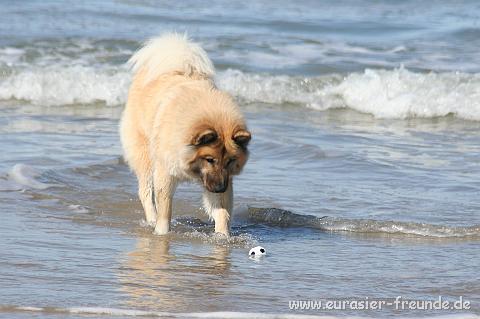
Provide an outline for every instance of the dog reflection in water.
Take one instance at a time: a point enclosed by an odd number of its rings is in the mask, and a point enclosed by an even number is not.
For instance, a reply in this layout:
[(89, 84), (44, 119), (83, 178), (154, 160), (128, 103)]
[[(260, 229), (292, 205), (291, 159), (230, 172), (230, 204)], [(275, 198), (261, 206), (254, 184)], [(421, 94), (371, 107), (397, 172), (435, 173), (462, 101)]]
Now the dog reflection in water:
[[(198, 307), (208, 307), (208, 300), (220, 299), (223, 294), (216, 285), (211, 285), (212, 281), (219, 282), (230, 275), (230, 247), (218, 244), (206, 247), (205, 243), (197, 243), (185, 242), (185, 245), (192, 246), (192, 254), (187, 254), (185, 258), (171, 254), (170, 249), (171, 244), (182, 246), (182, 240), (173, 236), (153, 236), (139, 238), (136, 249), (128, 254), (124, 264), (117, 275), (121, 284), (121, 290), (128, 295), (127, 304), (133, 308), (143, 308), (154, 311), (192, 311), (191, 300), (199, 300), (198, 289), (202, 290), (202, 296), (205, 296), (205, 302)], [(198, 256), (196, 245), (201, 249), (210, 249), (210, 253), (204, 256)], [(212, 308), (205, 308), (204, 311), (212, 311)], [(201, 309), (195, 307), (196, 311)]]

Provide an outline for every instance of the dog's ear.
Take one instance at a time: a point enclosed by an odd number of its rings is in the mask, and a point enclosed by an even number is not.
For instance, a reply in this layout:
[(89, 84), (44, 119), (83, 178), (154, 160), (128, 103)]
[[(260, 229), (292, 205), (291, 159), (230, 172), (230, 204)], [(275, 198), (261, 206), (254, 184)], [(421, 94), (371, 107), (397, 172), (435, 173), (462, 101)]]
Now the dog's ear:
[(216, 132), (215, 131), (210, 129), (206, 129), (197, 135), (193, 140), (192, 144), (196, 146), (200, 146), (209, 144), (217, 140), (218, 137)]
[(251, 134), (249, 131), (245, 130), (242, 129), (242, 130), (237, 131), (233, 136), (232, 138), (236, 144), (243, 148), (246, 148), (251, 139)]

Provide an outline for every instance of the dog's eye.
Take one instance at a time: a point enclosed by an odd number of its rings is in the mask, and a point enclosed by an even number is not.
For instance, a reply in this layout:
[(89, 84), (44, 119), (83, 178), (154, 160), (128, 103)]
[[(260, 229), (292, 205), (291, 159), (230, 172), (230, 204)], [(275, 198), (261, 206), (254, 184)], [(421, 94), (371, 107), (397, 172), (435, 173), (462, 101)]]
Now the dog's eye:
[(213, 164), (215, 163), (215, 159), (213, 158), (207, 157), (209, 158), (205, 158), (205, 159), (208, 163)]

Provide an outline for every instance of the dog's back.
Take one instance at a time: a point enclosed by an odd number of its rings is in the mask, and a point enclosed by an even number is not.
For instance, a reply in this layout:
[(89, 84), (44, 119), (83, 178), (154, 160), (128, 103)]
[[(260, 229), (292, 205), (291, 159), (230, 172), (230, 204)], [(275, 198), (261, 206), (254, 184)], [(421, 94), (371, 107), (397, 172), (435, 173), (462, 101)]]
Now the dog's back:
[(137, 144), (148, 144), (153, 135), (154, 120), (158, 117), (158, 108), (177, 96), (175, 88), (188, 82), (193, 82), (199, 85), (213, 86), (214, 67), (206, 53), (199, 45), (188, 40), (187, 36), (174, 33), (169, 33), (150, 40), (129, 59), (128, 63), (134, 74), (127, 101), (120, 125), (120, 132), (126, 162), (136, 171), (137, 162), (144, 162), (148, 154), (139, 154)]

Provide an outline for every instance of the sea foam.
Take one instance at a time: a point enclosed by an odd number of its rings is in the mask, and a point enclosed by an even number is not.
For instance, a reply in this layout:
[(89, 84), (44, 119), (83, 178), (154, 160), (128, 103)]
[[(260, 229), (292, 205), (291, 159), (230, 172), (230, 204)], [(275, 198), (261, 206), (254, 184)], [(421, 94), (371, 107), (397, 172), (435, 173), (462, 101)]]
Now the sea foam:
[[(38, 307), (22, 306), (0, 305), (0, 313), (11, 313), (15, 312), (26, 313), (43, 313), (48, 315), (69, 314), (92, 315), (98, 317), (102, 316), (107, 317), (144, 317), (167, 318), (217, 318), (240, 319), (254, 318), (263, 319), (332, 319), (336, 318), (353, 319), (363, 318), (365, 317), (351, 316), (319, 315), (315, 315), (288, 313), (281, 314), (275, 313), (234, 312), (225, 311), (221, 312), (198, 312), (186, 313), (164, 312), (148, 311), (144, 310), (98, 307), (73, 307), (69, 308), (51, 307)], [(424, 318), (447, 319), (455, 319), (459, 318), (468, 319), (478, 319), (480, 317), (472, 313), (459, 313), (461, 314), (438, 316), (428, 316)]]
[[(226, 70), (218, 73), (217, 80), (219, 87), (231, 93), (244, 103), (289, 104), (322, 111), (337, 108), (348, 108), (380, 118), (402, 119), (413, 118), (431, 118), (452, 115), (462, 119), (480, 121), (480, 74), (454, 72), (434, 73), (422, 73), (400, 68), (391, 70), (376, 70), (368, 69), (360, 73), (351, 73), (346, 75), (334, 74), (312, 77), (247, 73), (237, 70)], [(23, 100), (40, 106), (102, 103), (110, 106), (121, 105), (125, 103), (131, 76), (125, 67), (113, 68), (83, 66), (82, 65), (62, 67), (58, 66), (11, 69), (3, 70), (3, 76), (0, 80), (0, 100)]]
[(377, 118), (393, 118), (402, 119), (419, 117), (428, 118), (445, 116), (451, 114), (459, 118), (480, 121), (480, 74), (452, 73), (417, 73), (402, 68), (392, 70), (366, 70), (362, 73), (352, 73), (344, 77), (337, 75), (329, 75), (309, 78), (290, 76), (270, 76), (255, 74), (248, 74), (238, 71), (229, 70), (219, 76), (219, 85), (233, 94), (250, 102), (297, 104), (317, 110), (325, 110), (335, 108), (350, 108), (361, 112), (370, 114)]
[[(364, 113), (369, 113), (380, 118), (411, 118), (415, 117), (428, 118), (443, 116), (451, 114), (463, 119), (474, 120), (480, 120), (480, 76), (460, 73), (414, 73), (402, 68), (394, 71), (377, 70), (367, 70), (363, 73), (349, 75), (340, 83), (326, 89), (327, 94), (341, 96), (341, 99), (346, 106)], [(321, 104), (316, 106), (322, 108)]]
[(128, 87), (130, 80), (129, 72), (124, 69), (97, 69), (90, 67), (83, 66), (61, 67), (57, 67), (40, 68), (36, 67), (30, 69), (12, 70), (0, 80), (0, 100), (7, 100), (11, 99), (24, 100), (34, 104), (49, 106), (56, 105), (87, 104), (92, 104), (100, 102), (109, 105), (116, 105), (123, 104), (126, 99)]

